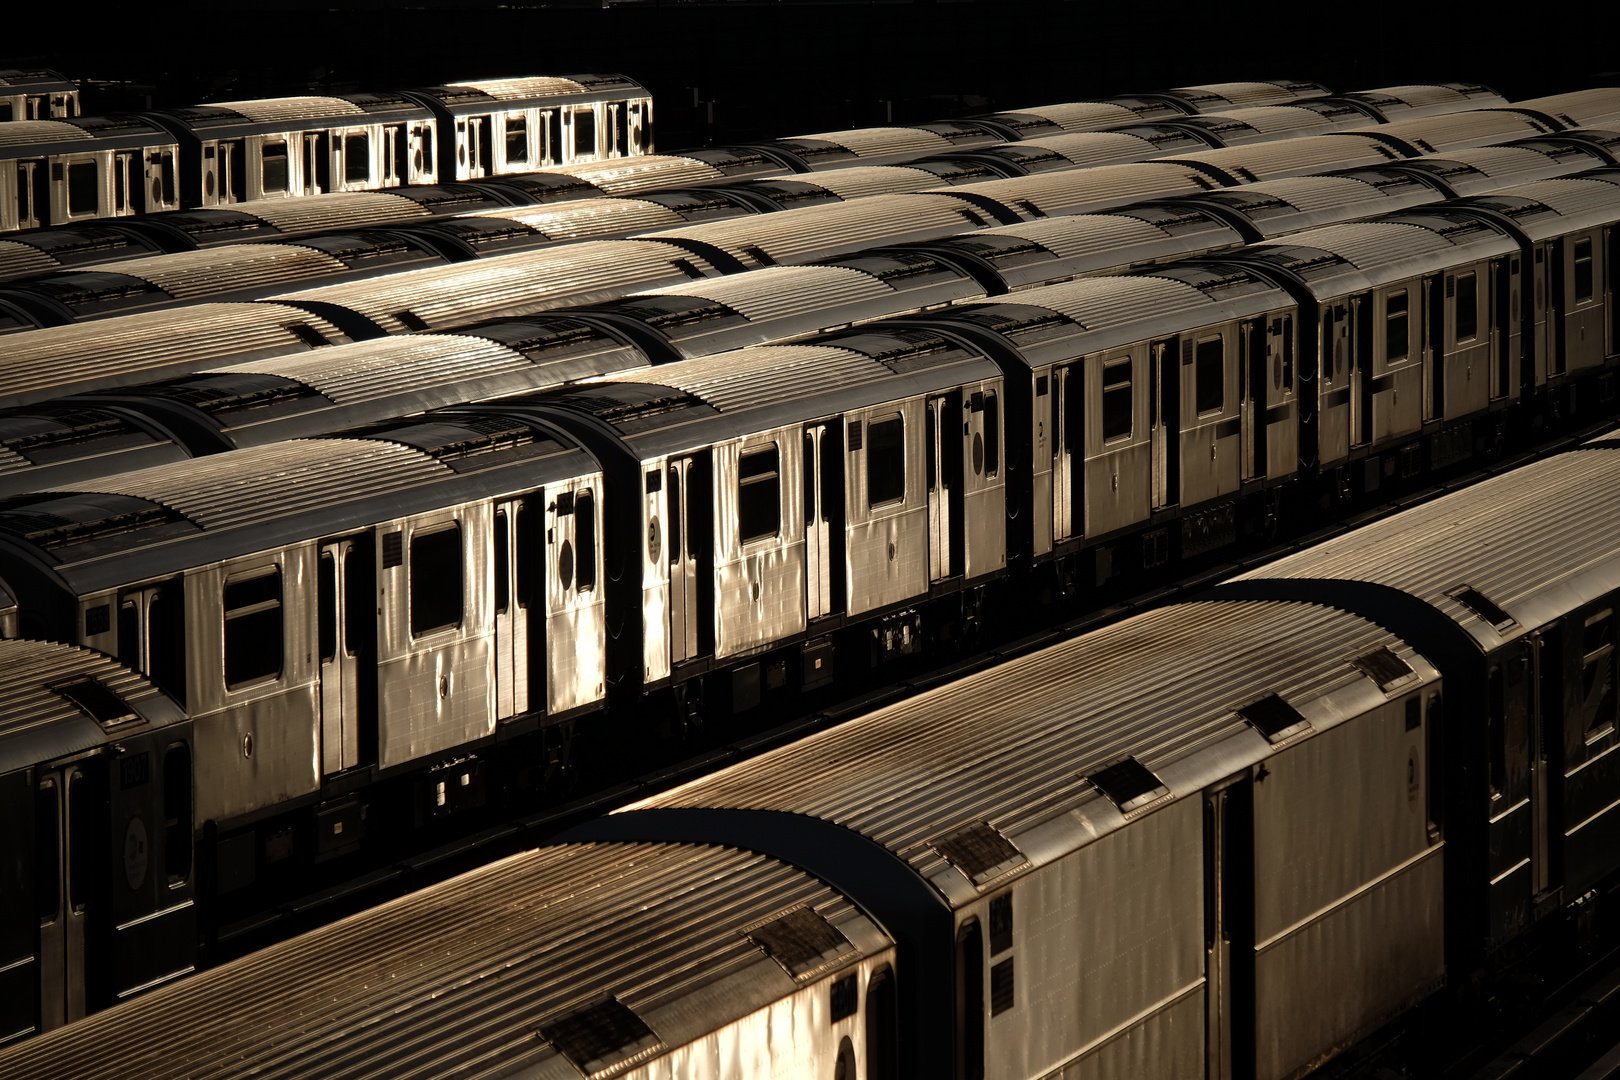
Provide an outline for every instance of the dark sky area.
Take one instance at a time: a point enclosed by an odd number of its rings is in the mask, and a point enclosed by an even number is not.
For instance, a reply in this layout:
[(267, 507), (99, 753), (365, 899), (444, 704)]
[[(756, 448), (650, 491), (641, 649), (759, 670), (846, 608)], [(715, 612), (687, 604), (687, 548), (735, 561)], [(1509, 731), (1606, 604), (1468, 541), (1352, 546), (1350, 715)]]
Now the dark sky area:
[(1478, 80), (1516, 98), (1620, 82), (1620, 62), (1611, 54), (1615, 18), (1599, 4), (1570, 6), (1553, 30), (1491, 16), (1489, 7), (1451, 4), (1178, 4), (1081, 0), (852, 3), (639, 0), (539, 5), (433, 0), (417, 5), (224, 1), (163, 5), (164, 17), (85, 18), (64, 32), (63, 6), (35, 3), (7, 15), (8, 32), (0, 42), (0, 66), (48, 66), (90, 83), (85, 95), (86, 112), (313, 92), (404, 87), (471, 78), (609, 70), (631, 75), (651, 87), (658, 105), (659, 149), (883, 123), (939, 119), (971, 112), (1188, 84), (1250, 78), (1303, 77), (1347, 90), (1423, 81)]

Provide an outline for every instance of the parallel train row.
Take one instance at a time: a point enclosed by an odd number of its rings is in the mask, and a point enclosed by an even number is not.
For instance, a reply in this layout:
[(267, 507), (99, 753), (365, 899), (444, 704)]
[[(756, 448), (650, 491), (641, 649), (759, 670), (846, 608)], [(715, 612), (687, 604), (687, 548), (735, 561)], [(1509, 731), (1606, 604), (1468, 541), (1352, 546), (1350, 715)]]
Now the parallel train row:
[[(792, 137), (767, 143), (703, 149), (675, 155), (643, 154), (631, 162), (555, 167), (543, 172), (507, 173), (472, 181), (396, 187), (387, 194), (347, 192), (288, 201), (262, 200), (232, 209), (201, 209), (38, 228), (0, 244), (0, 278), (145, 255), (366, 226), (383, 227), (437, 214), (498, 207), (540, 205), (611, 195), (626, 196), (675, 187), (788, 176), (865, 165), (908, 164), (935, 172), (945, 181), (995, 177), (1163, 154), (1335, 127), (1366, 117), (1346, 104), (1247, 107), (1217, 118), (1188, 114), (1165, 102), (1134, 98), (1061, 104), (973, 120), (908, 127), (874, 128)], [(1372, 101), (1379, 120), (1412, 118), (1507, 104), (1484, 87), (1454, 84), (1366, 90), (1348, 97)], [(641, 208), (642, 229), (683, 216), (768, 210), (818, 197), (813, 186), (804, 183), (772, 187), (726, 200), (702, 190)], [(448, 258), (469, 257), (468, 245), (511, 244), (531, 231), (515, 223), (506, 232), (463, 237), (450, 230), (427, 230), (428, 246)], [(1074, 135), (1116, 128), (1106, 136), (1076, 140)], [(1183, 103), (1187, 110), (1205, 102), (1198, 98)]]
[[(168, 804), (154, 780), (127, 813), (199, 841), (170, 887), (140, 885), (85, 910), (85, 946), (60, 967), (12, 966), (18, 983), (38, 981), (48, 1020), (72, 1018), (193, 966), (198, 921), (248, 914), (358, 850), (370, 828), (397, 838), (504, 798), (529, 799), (574, 764), (576, 741), (599, 761), (630, 755), (661, 720), (675, 727), (772, 703), (939, 642), (1049, 589), (1078, 589), (1228, 547), (1244, 532), (1271, 529), (1288, 490), (1332, 505), (1431, 476), (1533, 430), (1590, 422), (1615, 410), (1614, 272), (1620, 187), (1597, 177), (1559, 180), (1289, 236), (1131, 277), (1085, 278), (820, 337), (810, 344), (747, 348), (647, 367), (625, 342), (639, 314), (645, 343), (659, 327), (739, 327), (743, 293), (717, 315), (676, 290), (509, 331), (554, 344), (553, 363), (610, 356), (621, 371), (568, 386), (376, 424), (339, 438), (286, 441), (44, 490), (0, 504), (0, 562), (22, 634), (95, 648), (142, 672), (184, 708), (191, 724)], [(268, 379), (232, 392), (279, 414), (322, 404)], [(92, 750), (85, 799), (117, 797), (107, 743)], [(939, 284), (949, 264), (878, 253), (864, 260)], [(17, 763), (20, 775), (55, 768), (55, 752)], [(755, 300), (797, 295), (768, 287)]]
[[(1308, 1074), (1449, 986), (1407, 1052), (1432, 1071), (1433, 1018), (1499, 979), (1502, 959), (1575, 909), (1608, 913), (1620, 860), (1616, 613), (1620, 608), (1620, 443), (1608, 437), (1542, 460), (1250, 571), (1235, 581), (924, 693), (570, 830), (547, 846), (500, 861), (0, 1052), (0, 1069), (20, 1080), (220, 1075), (249, 1066), (256, 1077), (628, 1077), (1002, 1080), (1095, 1077), (1288, 1079)], [(118, 742), (117, 752), (5, 780), (11, 819), (34, 822), (39, 846), (14, 862), (39, 895), (46, 947), (21, 966), (56, 962), (93, 936), (73, 923), (79, 875), (112, 873), (111, 902), (191, 888), (183, 799), (169, 795), (201, 730), (148, 683), (83, 649), (4, 641), (0, 679), (32, 715), (73, 718), (98, 684), (102, 723), (80, 717), (82, 746)], [(81, 861), (57, 853), (61, 829), (114, 839)], [(109, 791), (92, 810), (63, 810), (62, 784)], [(161, 834), (136, 826), (162, 801), (171, 826)]]
[(28, 70), (0, 69), (0, 123), (16, 120), (32, 120), (71, 117), (80, 114), (78, 85), (58, 72), (46, 69)]

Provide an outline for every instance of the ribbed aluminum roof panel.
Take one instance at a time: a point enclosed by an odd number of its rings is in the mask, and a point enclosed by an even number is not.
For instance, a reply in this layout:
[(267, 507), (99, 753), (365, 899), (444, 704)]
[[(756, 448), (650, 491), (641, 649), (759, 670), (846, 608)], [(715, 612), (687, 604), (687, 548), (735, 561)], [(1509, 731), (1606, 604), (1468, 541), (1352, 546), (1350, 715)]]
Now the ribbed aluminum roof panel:
[(1186, 155), (1186, 159), (1204, 162), (1238, 175), (1238, 169), (1246, 169), (1259, 180), (1385, 163), (1401, 156), (1376, 139), (1349, 132), (1337, 134), (1262, 142)]
[(1332, 252), (1364, 271), (1424, 256), (1450, 252), (1454, 246), (1443, 237), (1427, 229), (1408, 224), (1391, 222), (1357, 222), (1322, 227), (1257, 245), (1256, 249), (1281, 246), (1307, 247)]
[(646, 235), (654, 241), (665, 235), (713, 245), (752, 265), (759, 261), (745, 249), (756, 247), (776, 263), (795, 263), (862, 250), (867, 247), (934, 238), (970, 231), (976, 227), (963, 211), (970, 208), (961, 200), (939, 195), (898, 194), (873, 196), (846, 203), (803, 207), (765, 215), (705, 223)]
[[(1234, 708), (1273, 692), (1304, 712), (1323, 698), (1367, 679), (1350, 661), (1383, 646), (1412, 661), (1412, 650), (1381, 627), (1342, 612), (1307, 604), (1205, 602), (1160, 609), (921, 694), (628, 807), (724, 807), (784, 811), (832, 821), (874, 840), (930, 878), (946, 865), (928, 842), (980, 820), (1017, 840), (1019, 833), (1082, 807), (1099, 797), (1086, 777), (1128, 755), (1156, 772), (1247, 730)], [(1203, 783), (1182, 789), (1170, 784), (1173, 797), (1197, 797)]]
[(980, 195), (1028, 213), (1026, 202), (1040, 212), (1030, 216), (1050, 216), (1091, 212), (1122, 206), (1136, 201), (1204, 191), (1220, 186), (1196, 169), (1176, 162), (1145, 162), (1049, 172), (936, 190)]
[(1121, 105), (1105, 102), (1070, 102), (1027, 108), (1019, 108), (1017, 112), (1041, 117), (1069, 132), (1098, 131), (1139, 122), (1140, 118), (1134, 111)]
[(1225, 82), (1172, 88), (1172, 92), (1199, 92), (1218, 95), (1234, 105), (1241, 106), (1249, 105), (1256, 106), (1284, 103), (1302, 98), (1318, 96), (1319, 91), (1296, 92), (1276, 83), (1266, 82)]
[(539, 97), (572, 95), (583, 92), (585, 88), (582, 84), (566, 78), (550, 76), (456, 82), (448, 85), (456, 87), (468, 87), (478, 90), (499, 101), (512, 101)]
[(453, 475), (448, 467), (425, 453), (399, 444), (377, 440), (322, 439), (290, 441), (161, 465), (67, 487), (61, 490), (126, 495), (169, 506), (206, 531), (244, 527), (359, 499), (373, 497)]
[(843, 199), (853, 199), (882, 194), (915, 192), (938, 186), (940, 177), (935, 173), (903, 166), (869, 165), (835, 169), (799, 178)]
[(678, 247), (645, 240), (591, 241), (406, 272), (283, 295), (282, 300), (333, 303), (360, 312), (396, 334), (410, 329), (397, 316), (407, 311), (436, 330), (466, 325), (489, 318), (535, 313), (561, 307), (602, 301), (637, 291), (692, 279), (678, 264), (683, 263), (714, 276), (715, 272), (698, 256)]
[(61, 723), (93, 723), (77, 706), (50, 688), (83, 677), (93, 677), (131, 706), (162, 694), (146, 679), (101, 653), (73, 646), (20, 639), (0, 640), (0, 741), (12, 739), (29, 732)]
[(410, 220), (433, 216), (431, 212), (413, 200), (387, 192), (339, 192), (295, 198), (258, 200), (239, 208), (289, 235), (315, 231), (335, 230)]
[[(1485, 646), (1538, 626), (1544, 614), (1554, 616), (1571, 602), (1616, 586), (1620, 567), (1620, 450), (1593, 447), (1549, 457), (1352, 531), (1242, 575), (1235, 579), (1320, 578), (1372, 582), (1399, 589), (1427, 602), (1464, 626)], [(1470, 608), (1446, 594), (1466, 584), (1518, 619), (1521, 625), (1500, 636)]]
[(72, 124), (53, 120), (15, 120), (0, 124), (0, 148), (21, 147), (59, 142), (82, 141), (90, 137), (86, 131)]
[(0, 408), (31, 403), (69, 394), (157, 380), (240, 359), (299, 353), (311, 347), (287, 327), (308, 326), (334, 345), (348, 340), (340, 330), (320, 317), (273, 303), (213, 303), (191, 307), (124, 316), (83, 325), (52, 327), (9, 336), (0, 356)]
[(1096, 255), (1117, 248), (1126, 248), (1165, 239), (1165, 232), (1156, 226), (1134, 217), (1099, 214), (1084, 214), (1058, 218), (1045, 219), (987, 230), (981, 236), (1001, 235), (1014, 236), (1032, 241), (1061, 258), (1070, 259)]
[(365, 111), (356, 104), (340, 98), (316, 96), (295, 96), (289, 97), (208, 103), (207, 107), (228, 109), (254, 122), (275, 122), (318, 119), (340, 116), (366, 116)]
[(1488, 145), (1545, 133), (1550, 129), (1547, 125), (1522, 114), (1504, 111), (1481, 110), (1402, 120), (1367, 128), (1408, 140), (1431, 153), (1443, 153), (1455, 148)]
[(1104, 131), (1100, 132), (1076, 132), (1025, 140), (1008, 146), (1015, 151), (1027, 148), (1051, 150), (1075, 166), (1081, 167), (1132, 162), (1160, 155), (1159, 149), (1150, 141), (1129, 133)]
[(463, 380), (483, 379), (534, 368), (534, 363), (512, 350), (485, 339), (450, 335), (421, 334), (392, 337), (360, 342), (321, 352), (217, 369), (218, 373), (245, 372), (273, 375), (301, 382), (341, 406), (410, 393)]
[(83, 268), (87, 270), (106, 270), (148, 281), (177, 299), (188, 299), (243, 289), (269, 286), (346, 272), (347, 268), (341, 261), (324, 252), (303, 245), (267, 244), (229, 245), (212, 249), (150, 256)]
[(1083, 279), (1027, 290), (1006, 298), (1007, 302), (1043, 307), (1059, 312), (1091, 331), (1129, 326), (1150, 318), (1162, 316), (1169, 311), (1211, 306), (1214, 302), (1201, 291), (1182, 281), (1155, 277), (1100, 277)]
[(238, 1073), (247, 1061), (258, 1080), (350, 1080), (458, 1075), (579, 1075), (543, 1037), (553, 1020), (578, 1008), (614, 998), (648, 1025), (663, 1045), (637, 1064), (657, 1076), (690, 1059), (680, 1049), (792, 994), (799, 984), (746, 936), (746, 929), (799, 908), (810, 909), (837, 928), (854, 946), (830, 970), (883, 951), (892, 943), (839, 893), (794, 867), (755, 853), (706, 845), (587, 844), (522, 852), (189, 978), (0, 1052), (0, 1069), (15, 1080), (154, 1080), (177, 1076), (220, 1078)]
[(834, 266), (768, 267), (715, 280), (649, 290), (651, 294), (696, 296), (722, 303), (751, 321), (787, 318), (842, 305), (882, 300), (894, 296), (894, 290), (876, 277), (856, 269)]
[(828, 346), (786, 345), (754, 347), (662, 365), (653, 370), (622, 373), (597, 380), (603, 382), (653, 382), (692, 393), (724, 413), (753, 409), (818, 396), (836, 387), (841, 389), (898, 379), (887, 366), (860, 353)]
[(1202, 114), (1214, 118), (1230, 118), (1246, 124), (1258, 132), (1269, 134), (1292, 131), (1312, 131), (1329, 129), (1336, 126), (1332, 120), (1313, 110), (1295, 106), (1269, 105), (1226, 109), (1218, 113)]
[(726, 173), (710, 164), (693, 158), (665, 155), (641, 155), (602, 163), (583, 163), (538, 170), (577, 178), (591, 184), (609, 195), (632, 195), (661, 188), (693, 184), (703, 184), (726, 179)]
[(1497, 194), (1526, 197), (1542, 202), (1566, 217), (1572, 217), (1604, 212), (1620, 214), (1620, 186), (1600, 180), (1592, 180), (1573, 177), (1547, 179), (1502, 189)]
[[(1309, 212), (1357, 201), (1375, 202), (1387, 198), (1380, 189), (1363, 181), (1347, 177), (1329, 176), (1300, 176), (1282, 178), (1251, 186), (1243, 190), (1271, 195), (1305, 212)], [(1376, 205), (1368, 213), (1377, 212)]]
[(0, 281), (41, 273), (47, 273), (61, 268), (58, 262), (33, 245), (9, 240), (0, 240)]
[(861, 158), (909, 153), (921, 156), (925, 154), (944, 153), (953, 150), (953, 144), (941, 135), (924, 129), (901, 127), (877, 127), (792, 136), (791, 138), (821, 140), (845, 148)]
[(665, 206), (628, 197), (609, 197), (522, 207), (501, 208), (472, 212), (466, 217), (488, 217), (517, 221), (554, 240), (561, 241), (623, 236), (687, 224), (681, 215)]
[(1551, 114), (1555, 117), (1568, 117), (1577, 126), (1610, 126), (1620, 122), (1620, 88), (1604, 87), (1553, 95), (1516, 102), (1516, 106)]

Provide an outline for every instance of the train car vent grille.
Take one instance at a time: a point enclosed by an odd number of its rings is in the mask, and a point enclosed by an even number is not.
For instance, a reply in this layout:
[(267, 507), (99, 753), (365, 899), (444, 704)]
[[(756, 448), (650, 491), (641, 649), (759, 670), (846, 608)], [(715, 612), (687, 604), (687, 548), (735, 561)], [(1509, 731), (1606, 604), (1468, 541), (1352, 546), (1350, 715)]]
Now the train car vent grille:
[(945, 837), (932, 841), (930, 845), (974, 884), (979, 885), (999, 877), (1015, 867), (1027, 863), (1027, 858), (1001, 833), (987, 822), (979, 821)]
[(822, 970), (855, 949), (846, 936), (810, 908), (800, 908), (779, 917), (745, 930), (744, 935), (781, 966), (793, 979), (802, 980)]
[(87, 716), (106, 729), (136, 719), (137, 715), (126, 702), (97, 679), (89, 677), (68, 682), (52, 687), (53, 691), (76, 707)]
[(50, 550), (186, 520), (179, 512), (163, 506), (153, 506), (133, 512), (118, 514), (87, 522), (72, 521), (45, 513), (24, 513), (8, 514), (0, 519), (0, 532), (11, 533), (44, 550)]
[(1114, 803), (1122, 813), (1128, 814), (1142, 810), (1169, 796), (1169, 790), (1154, 773), (1131, 756), (1088, 777), (1091, 783)]
[(1276, 694), (1272, 694), (1235, 710), (1272, 744), (1278, 744), (1311, 729), (1312, 724), (1293, 707)]
[(614, 998), (608, 998), (549, 1020), (540, 1026), (539, 1034), (586, 1076), (594, 1079), (627, 1068), (650, 1058), (663, 1049), (663, 1042), (635, 1012)]
[(403, 565), (403, 537), (402, 532), (397, 530), (383, 535), (382, 540), (383, 570)]
[[(1498, 630), (1514, 625), (1516, 621), (1511, 615), (1476, 589), (1465, 585), (1446, 594), (1472, 611)], [(1448, 295), (1453, 282), (1448, 278)]]
[(1371, 679), (1386, 693), (1410, 679), (1414, 678), (1416, 674), (1412, 667), (1386, 647), (1382, 647), (1353, 660), (1351, 664)]

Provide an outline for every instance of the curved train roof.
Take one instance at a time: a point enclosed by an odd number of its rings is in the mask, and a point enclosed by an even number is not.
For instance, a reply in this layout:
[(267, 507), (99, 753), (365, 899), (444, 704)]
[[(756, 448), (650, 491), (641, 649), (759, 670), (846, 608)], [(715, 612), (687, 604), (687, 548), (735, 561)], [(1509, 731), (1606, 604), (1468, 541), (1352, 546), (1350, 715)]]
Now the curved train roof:
[[(1430, 604), (1462, 627), (1488, 651), (1620, 586), (1620, 448), (1611, 439), (1535, 462), (1323, 542), (1309, 549), (1239, 575), (1234, 581), (1292, 578), (1331, 579), (1371, 582), (1396, 588)], [(1511, 618), (1510, 622), (1494, 624), (1453, 595), (1464, 587), (1471, 587)]]
[[(1279, 695), (1318, 731), (1438, 677), (1431, 666), (1395, 635), (1357, 616), (1310, 604), (1202, 601), (1153, 611), (919, 695), (620, 810), (711, 807), (777, 811), (832, 821), (885, 847), (933, 885), (954, 906), (1121, 827), (1126, 816), (1200, 794), (1204, 786), (1266, 758), (1273, 748), (1236, 710), (1271, 694)], [(1102, 792), (1093, 777), (1129, 756), (1152, 773), (1160, 786), (1123, 810)], [(1355, 661), (1386, 648), (1413, 670), (1395, 685), (1375, 683)], [(972, 831), (989, 844), (953, 844)]]
[[(681, 1049), (782, 1002), (802, 987), (889, 952), (893, 941), (844, 896), (789, 864), (734, 848), (706, 845), (609, 843), (525, 851), (219, 967), (0, 1052), (0, 1069), (16, 1080), (154, 1080), (175, 1075), (223, 1075), (249, 1059), (263, 1080), (353, 1080), (374, 1075), (381, 1061), (392, 1075), (428, 1075), (453, 1059), (502, 1076), (615, 1075), (632, 1066), (662, 1071), (691, 1057)], [(769, 924), (791, 916), (796, 928), (811, 920), (825, 949), (816, 954), (771, 950)], [(201, 1009), (214, 1020), (206, 1026), (191, 1022)], [(319, 1054), (289, 1051), (319, 1043)]]

